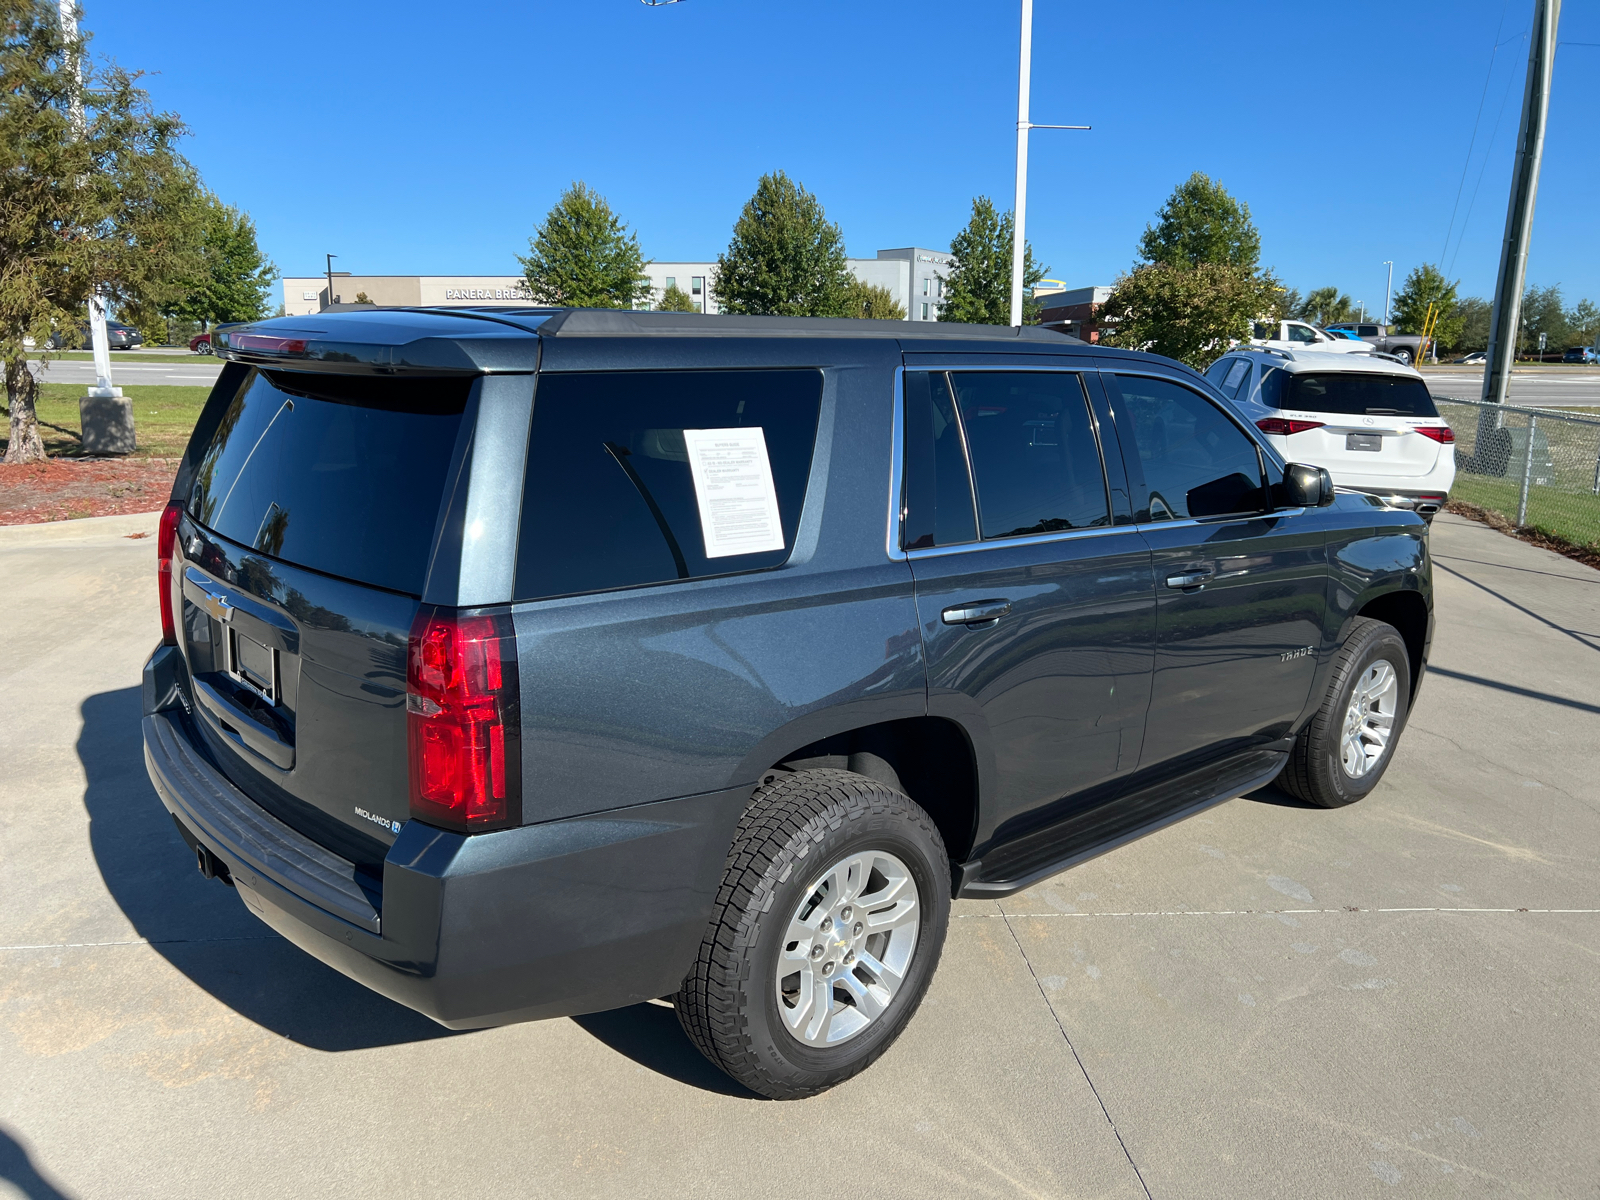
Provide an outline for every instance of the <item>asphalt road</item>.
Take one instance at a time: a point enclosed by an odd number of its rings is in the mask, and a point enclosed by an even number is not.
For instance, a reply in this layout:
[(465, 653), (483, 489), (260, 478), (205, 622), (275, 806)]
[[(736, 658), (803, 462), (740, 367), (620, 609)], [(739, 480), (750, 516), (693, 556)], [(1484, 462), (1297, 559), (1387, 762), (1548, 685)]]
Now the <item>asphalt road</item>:
[[(1558, 368), (1549, 369), (1525, 368), (1514, 371), (1508, 384), (1508, 398), (1513, 403), (1539, 407), (1589, 406), (1600, 408), (1600, 369)], [(1479, 368), (1442, 368), (1422, 368), (1431, 394), (1437, 397), (1451, 397), (1475, 400), (1480, 398), (1483, 382), (1483, 371)]]
[[(210, 387), (215, 381), (223, 365), (217, 360), (192, 357), (178, 360), (171, 364), (151, 362), (120, 361), (114, 353), (111, 362), (114, 385), (165, 384)], [(42, 380), (55, 383), (91, 385), (96, 379), (93, 361), (54, 360), (47, 363), (33, 363), (35, 372)]]
[(957, 902), (947, 949), (926, 1003), (897, 1045), (868, 1073), (815, 1100), (776, 1105), (744, 1094), (695, 1055), (664, 1005), (453, 1035), (324, 968), (261, 926), (222, 885), (202, 880), (146, 780), (140, 754), (138, 674), (157, 625), (153, 551), (154, 516), (0, 530), (0, 570), (14, 623), (0, 675), (0, 1196), (52, 1197), (736, 1197), (863, 1192), (878, 1197), (1594, 1196), (1600, 1155), (1600, 573), (1445, 515), (1434, 526), (1439, 618), (1432, 672), (1387, 778), (1362, 804), (1340, 811), (1304, 809), (1272, 789), (1234, 800), (1002, 902)]

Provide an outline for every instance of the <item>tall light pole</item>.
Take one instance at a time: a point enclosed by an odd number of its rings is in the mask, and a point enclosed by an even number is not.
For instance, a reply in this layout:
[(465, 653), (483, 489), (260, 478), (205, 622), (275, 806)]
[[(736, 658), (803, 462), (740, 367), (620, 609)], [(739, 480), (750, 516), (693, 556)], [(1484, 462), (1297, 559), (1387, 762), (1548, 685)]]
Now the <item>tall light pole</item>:
[(1390, 312), (1392, 289), (1393, 261), (1386, 259), (1384, 263), (1388, 268), (1386, 287), (1386, 294), (1383, 323), (1386, 327), (1390, 320)]
[(327, 305), (330, 306), (335, 303), (335, 298), (333, 290), (331, 263), (332, 258), (339, 256), (331, 253), (325, 255), (326, 261), (327, 297)]
[(1530, 34), (1530, 54), (1508, 212), (1492, 310), (1486, 368), (1481, 395), (1481, 400), (1504, 404), (1510, 373), (1517, 349), (1520, 310), (1542, 154), (1561, 0), (1536, 0)]
[[(104, 297), (97, 285), (91, 293), (88, 305), (91, 345), (97, 381), (87, 392), (89, 397), (109, 399), (120, 398), (121, 392), (112, 383)], [(85, 131), (85, 120), (81, 93), (82, 83), (82, 60), (73, 45), (77, 40), (75, 0), (59, 0), (59, 12), (64, 41), (72, 54), (75, 87), (71, 102), (71, 114), (75, 131), (81, 137)]]
[(1032, 0), (1021, 0), (1021, 23), (1015, 189), (1010, 324), (1019, 327), (1022, 323), (1026, 239), (1025, 234), (1028, 135), (1031, 129), (1060, 129), (1089, 130), (1091, 125), (1054, 125), (1034, 124), (1029, 121), (1029, 99), (1031, 68), (1031, 46)]

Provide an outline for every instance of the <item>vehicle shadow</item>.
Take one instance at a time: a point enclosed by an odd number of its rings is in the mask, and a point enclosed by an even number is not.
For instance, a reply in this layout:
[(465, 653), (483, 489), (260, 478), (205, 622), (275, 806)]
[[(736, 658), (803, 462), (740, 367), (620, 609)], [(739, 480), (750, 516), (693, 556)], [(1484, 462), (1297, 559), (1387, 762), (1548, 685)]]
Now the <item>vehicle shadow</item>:
[(82, 706), (83, 728), (76, 746), (86, 779), (84, 802), (90, 821), (90, 846), (107, 889), (142, 938), (192, 982), (248, 1020), (301, 1045), (330, 1052), (378, 1047), (458, 1035), (366, 988), (307, 955), (256, 919), (227, 885), (204, 879), (149, 781), (143, 761), (140, 688), (128, 688), (90, 696)]
[(13, 1137), (5, 1126), (0, 1125), (0, 1181), (11, 1185), (26, 1200), (67, 1200), (67, 1196), (39, 1172), (26, 1148)]
[(571, 1018), (576, 1024), (612, 1050), (659, 1074), (696, 1088), (740, 1099), (765, 1100), (716, 1068), (694, 1046), (683, 1031), (672, 1007), (665, 1003), (648, 1002), (623, 1008)]
[(1244, 798), (1260, 803), (1293, 808), (1310, 810), (1318, 807), (1307, 803), (1291, 795), (1274, 784), (1269, 784), (1244, 795)]

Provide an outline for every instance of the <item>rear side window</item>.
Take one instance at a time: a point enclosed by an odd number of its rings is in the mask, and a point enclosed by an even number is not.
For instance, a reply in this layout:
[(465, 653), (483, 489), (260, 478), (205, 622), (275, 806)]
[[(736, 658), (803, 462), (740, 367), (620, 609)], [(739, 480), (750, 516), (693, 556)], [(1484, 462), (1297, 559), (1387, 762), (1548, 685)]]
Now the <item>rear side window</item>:
[(219, 535), (272, 558), (394, 591), (420, 596), (448, 470), (471, 380), (402, 380), (250, 370), (227, 401), (215, 431), (201, 453), (187, 505), (189, 516)]
[(1336, 374), (1303, 374), (1289, 376), (1282, 403), (1278, 407), (1301, 411), (1345, 415), (1396, 415), (1412, 417), (1438, 417), (1437, 409), (1423, 380), (1400, 376), (1356, 373)]
[(1146, 376), (1104, 375), (1107, 385), (1118, 389), (1137, 447), (1138, 463), (1144, 477), (1143, 494), (1135, 498), (1136, 520), (1143, 522), (1263, 512), (1265, 499), (1261, 463), (1254, 443), (1211, 402), (1197, 392), (1174, 382)]
[(760, 569), (783, 564), (793, 548), (815, 444), (822, 386), (820, 370), (798, 369), (548, 374), (540, 377), (536, 391), (523, 504), (516, 584), (516, 599), (528, 600)]
[(942, 373), (910, 372), (905, 377), (906, 431), (904, 549), (919, 549), (977, 541), (977, 524), (966, 451), (947, 376)]
[(1248, 377), (1250, 370), (1250, 364), (1246, 359), (1235, 360), (1231, 368), (1219, 388), (1230, 398), (1236, 397), (1241, 386)]

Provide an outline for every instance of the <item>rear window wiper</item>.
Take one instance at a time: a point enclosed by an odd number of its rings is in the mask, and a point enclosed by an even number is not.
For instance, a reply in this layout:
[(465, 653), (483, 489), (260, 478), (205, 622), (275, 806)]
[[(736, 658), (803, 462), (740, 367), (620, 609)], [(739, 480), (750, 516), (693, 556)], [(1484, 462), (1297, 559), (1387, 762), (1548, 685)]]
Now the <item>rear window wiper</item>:
[(1365, 409), (1365, 415), (1414, 415), (1399, 409), (1382, 407), (1369, 407)]

